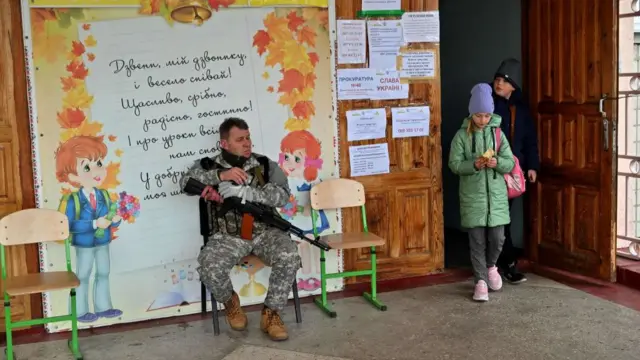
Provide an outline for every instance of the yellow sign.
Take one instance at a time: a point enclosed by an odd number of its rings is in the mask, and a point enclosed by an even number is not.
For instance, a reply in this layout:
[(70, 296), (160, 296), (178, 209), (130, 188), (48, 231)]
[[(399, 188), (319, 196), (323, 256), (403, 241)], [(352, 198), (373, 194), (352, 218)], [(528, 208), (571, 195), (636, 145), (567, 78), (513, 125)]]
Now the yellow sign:
[(141, 3), (141, 0), (29, 0), (30, 7), (43, 7), (50, 8), (63, 7), (67, 8), (74, 7), (86, 8), (97, 7), (140, 7)]

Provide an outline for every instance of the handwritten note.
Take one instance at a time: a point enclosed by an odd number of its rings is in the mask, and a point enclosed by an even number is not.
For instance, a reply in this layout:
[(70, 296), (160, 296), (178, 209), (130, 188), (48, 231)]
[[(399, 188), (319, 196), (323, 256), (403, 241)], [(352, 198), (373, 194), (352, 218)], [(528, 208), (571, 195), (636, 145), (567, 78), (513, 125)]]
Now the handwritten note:
[(368, 29), (369, 51), (369, 67), (378, 70), (396, 69), (396, 59), (400, 47), (404, 44), (403, 37), (401, 20), (377, 20), (375, 21), (368, 21), (367, 25)]
[(376, 72), (371, 69), (337, 69), (337, 84), (338, 100), (345, 100), (368, 99), (375, 87), (375, 78)]
[(394, 138), (425, 136), (429, 136), (430, 112), (430, 108), (427, 106), (423, 106), (419, 107), (410, 107), (392, 108), (392, 133)]
[[(127, 191), (140, 197), (146, 215), (137, 220), (136, 226), (121, 227), (119, 236), (131, 240), (125, 246), (113, 246), (112, 266), (122, 271), (159, 265), (157, 261), (171, 262), (196, 258), (199, 250), (197, 246), (185, 246), (184, 238), (199, 238), (197, 199), (183, 195), (178, 183), (183, 172), (199, 158), (213, 155), (219, 151), (218, 125), (227, 117), (234, 116), (245, 118), (253, 129), (253, 142), (261, 148), (259, 116), (252, 57), (251, 32), (241, 26), (234, 26), (234, 31), (228, 32), (228, 24), (243, 24), (262, 19), (266, 10), (245, 12), (235, 11), (220, 12), (214, 21), (209, 21), (198, 27), (178, 25), (170, 28), (161, 17), (137, 18), (133, 20), (104, 21), (92, 23), (89, 31), (79, 27), (80, 36), (92, 36), (97, 44), (87, 50), (91, 57), (85, 60), (90, 72), (87, 81), (87, 91), (95, 97), (91, 109), (92, 117), (103, 121), (105, 134), (118, 134), (108, 146), (122, 151), (120, 179)], [(157, 256), (132, 258), (130, 254), (146, 252), (150, 249), (163, 249)], [(212, 35), (225, 33), (213, 42)], [(143, 263), (147, 260), (156, 263)]]
[(435, 52), (431, 50), (425, 50), (423, 51), (415, 51), (401, 52), (398, 63), (400, 74), (401, 79), (430, 79), (435, 77)]
[(427, 12), (407, 12), (403, 14), (402, 19), (403, 35), (406, 42), (440, 42), (440, 34), (439, 11), (429, 11)]
[(351, 110), (346, 112), (347, 122), (347, 137), (348, 141), (355, 141), (372, 139), (383, 138), (386, 136), (386, 112), (385, 108), (379, 108), (377, 109), (371, 109)]
[(338, 64), (358, 64), (366, 62), (366, 22), (363, 20), (337, 20), (338, 36)]
[(354, 146), (349, 146), (349, 153), (351, 173), (351, 177), (364, 176), (388, 173), (390, 172), (390, 160), (389, 158), (388, 143), (380, 144)]

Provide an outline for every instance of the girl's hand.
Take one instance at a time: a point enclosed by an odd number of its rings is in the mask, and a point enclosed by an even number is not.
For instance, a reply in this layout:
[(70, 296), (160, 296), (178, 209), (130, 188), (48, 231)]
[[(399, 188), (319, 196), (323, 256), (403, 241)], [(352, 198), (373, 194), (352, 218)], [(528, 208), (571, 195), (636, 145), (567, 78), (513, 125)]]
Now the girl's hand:
[(494, 156), (494, 158), (491, 158), (487, 163), (487, 167), (492, 168), (496, 168), (497, 164), (497, 160)]
[(113, 217), (112, 220), (113, 223), (117, 223), (121, 221), (123, 219), (118, 215), (117, 215)]
[(485, 168), (486, 164), (486, 159), (482, 158), (484, 157), (478, 157), (474, 163), (474, 168), (475, 166), (476, 170), (480, 170), (484, 168)]

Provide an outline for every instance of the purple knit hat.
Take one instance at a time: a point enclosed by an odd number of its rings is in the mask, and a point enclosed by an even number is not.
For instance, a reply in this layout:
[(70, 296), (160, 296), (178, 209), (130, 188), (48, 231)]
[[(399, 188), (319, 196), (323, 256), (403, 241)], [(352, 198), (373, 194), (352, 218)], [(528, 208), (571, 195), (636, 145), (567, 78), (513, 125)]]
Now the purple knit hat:
[(469, 114), (486, 113), (490, 113), (490, 114), (494, 112), (494, 103), (492, 95), (492, 87), (485, 83), (481, 83), (474, 86), (471, 91), (471, 97), (469, 103)]

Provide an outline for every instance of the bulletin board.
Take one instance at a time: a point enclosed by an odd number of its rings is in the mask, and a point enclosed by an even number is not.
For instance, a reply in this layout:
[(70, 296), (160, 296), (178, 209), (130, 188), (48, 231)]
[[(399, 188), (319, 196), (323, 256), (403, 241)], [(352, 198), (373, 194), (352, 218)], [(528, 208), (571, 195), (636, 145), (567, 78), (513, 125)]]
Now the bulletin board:
[[(202, 157), (215, 155), (219, 150), (217, 127), (226, 117), (241, 117), (249, 123), (255, 151), (277, 161), (288, 176), (293, 195), (280, 214), (304, 230), (312, 231), (308, 193), (314, 183), (338, 176), (333, 78), (335, 65), (331, 56), (333, 43), (326, 0), (207, 0), (214, 15), (200, 26), (173, 22), (164, 0), (23, 0), (23, 7), (37, 206), (59, 210), (68, 215), (77, 245), (72, 247), (72, 266), (83, 282), (78, 290), (78, 313), (96, 315), (83, 317), (80, 328), (95, 327), (199, 312), (201, 300), (196, 258), (203, 241), (199, 231), (198, 198), (182, 195), (177, 182), (186, 168)], [(235, 267), (231, 278), (244, 306), (263, 302), (266, 293), (270, 268)], [(122, 221), (104, 230), (111, 234), (107, 243), (95, 244), (79, 214), (88, 207), (108, 206)], [(303, 242), (298, 246), (304, 263), (297, 279), (301, 297), (319, 293), (319, 252)], [(63, 270), (66, 262), (63, 243), (40, 245), (40, 265), (43, 272)], [(47, 317), (67, 314), (70, 306), (68, 291), (44, 293), (44, 312)], [(340, 212), (322, 212), (320, 230), (324, 234), (341, 232)], [(342, 253), (328, 252), (327, 272), (342, 271)], [(50, 324), (47, 331), (56, 332), (70, 329), (70, 322)], [(329, 280), (328, 291), (342, 290), (342, 281)]]

